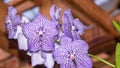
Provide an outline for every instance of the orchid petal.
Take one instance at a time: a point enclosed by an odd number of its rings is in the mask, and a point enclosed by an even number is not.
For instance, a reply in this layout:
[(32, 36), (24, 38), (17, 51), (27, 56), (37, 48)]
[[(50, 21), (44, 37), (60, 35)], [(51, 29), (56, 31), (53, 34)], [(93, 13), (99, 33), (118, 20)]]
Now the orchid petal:
[(20, 50), (25, 50), (25, 52), (28, 48), (27, 39), (22, 33), (19, 33), (18, 36), (18, 46)]
[(22, 29), (21, 26), (17, 26), (17, 30), (15, 35), (14, 38), (15, 39), (19, 38), (18, 37), (18, 34), (21, 33), (22, 33)]
[(58, 8), (55, 13), (55, 18), (58, 19), (59, 19), (61, 10), (61, 8)]
[(43, 59), (40, 52), (36, 52), (38, 53), (32, 53), (31, 59), (32, 65), (33, 66), (35, 66), (39, 64), (41, 65), (42, 64), (45, 62), (45, 59)]
[(56, 5), (54, 4), (53, 4), (50, 9), (50, 15), (53, 20), (54, 18), (56, 9)]
[(27, 55), (30, 56), (32, 56), (32, 53), (29, 51), (27, 51)]
[(43, 64), (48, 68), (53, 68), (54, 66), (54, 60), (52, 56), (52, 53), (44, 53), (46, 56), (46, 62)]

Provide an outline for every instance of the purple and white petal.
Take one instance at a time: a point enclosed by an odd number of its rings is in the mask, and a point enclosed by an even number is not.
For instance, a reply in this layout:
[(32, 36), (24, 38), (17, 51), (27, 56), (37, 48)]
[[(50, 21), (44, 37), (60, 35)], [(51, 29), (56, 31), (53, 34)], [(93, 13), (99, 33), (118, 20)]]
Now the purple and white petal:
[(5, 24), (7, 28), (8, 34), (9, 35), (8, 38), (10, 39), (18, 37), (14, 35), (16, 35), (17, 27), (19, 24), (21, 20), (20, 21), (20, 16), (16, 15), (17, 11), (14, 7), (10, 6), (8, 8), (8, 15), (7, 15)]
[(8, 33), (8, 38), (10, 39), (14, 38), (16, 32), (13, 30), (9, 30)]
[(22, 30), (21, 26), (18, 25), (17, 28), (17, 30), (15, 34), (14, 39), (18, 39), (18, 35), (19, 33), (23, 33)]
[(74, 54), (83, 54), (88, 53), (88, 48), (89, 48), (87, 43), (85, 41), (81, 40), (76, 40), (72, 42), (71, 47), (73, 51), (74, 52), (76, 53)]
[(60, 17), (61, 8), (58, 8), (55, 13), (55, 18), (58, 20)]
[(74, 27), (78, 29), (78, 32), (81, 36), (83, 34), (86, 28), (86, 26), (78, 19), (74, 19), (73, 21), (73, 25), (76, 26)]
[(22, 27), (24, 35), (29, 39), (35, 39), (39, 37), (38, 32), (38, 30), (39, 26), (37, 24), (29, 22), (30, 23), (23, 24)]
[(13, 16), (16, 15), (17, 11), (14, 7), (10, 6), (8, 8), (8, 14), (9, 16)]
[(38, 53), (32, 53), (31, 60), (32, 66), (40, 65), (44, 63), (45, 61), (45, 59), (43, 59), (40, 52), (36, 52)]
[(39, 52), (37, 51), (41, 50), (42, 46), (41, 48), (41, 42), (39, 42), (39, 39), (28, 39), (28, 48), (30, 52)]
[(81, 39), (79, 35), (76, 31), (72, 31), (73, 39), (74, 40), (80, 40)]
[(68, 9), (64, 11), (64, 14), (66, 14), (68, 18), (70, 24), (71, 23), (72, 25), (73, 19), (73, 15), (72, 17), (71, 9)]
[(20, 24), (21, 20), (19, 15), (15, 15), (17, 16), (10, 17), (9, 20), (11, 20), (12, 24), (12, 26), (16, 28), (19, 24)]
[(63, 23), (62, 28), (64, 35), (68, 36), (69, 38), (73, 38), (71, 31), (71, 27), (70, 24), (64, 24)]
[(75, 56), (75, 60), (77, 68), (92, 68), (92, 60), (90, 58), (87, 54), (82, 54), (84, 55), (77, 55)]
[(63, 36), (65, 34), (61, 31), (59, 31), (59, 37)]
[(56, 24), (51, 21), (50, 21), (46, 23), (45, 24), (43, 29), (45, 29), (42, 31), (45, 31), (45, 35), (52, 36), (52, 37), (57, 35), (58, 34), (58, 30)]
[(55, 19), (55, 16), (56, 6), (57, 5), (53, 4), (50, 9), (50, 15), (52, 19)]
[(52, 54), (53, 53), (43, 53), (47, 56), (46, 57), (44, 65), (48, 68), (53, 68), (54, 66), (54, 60)]
[(61, 46), (59, 44), (55, 43), (54, 46), (55, 44), (55, 49), (59, 48)]
[(69, 16), (68, 18), (67, 14), (64, 13), (62, 17), (62, 20), (63, 24), (67, 24), (65, 23), (69, 24), (70, 23), (69, 20)]
[(92, 68), (92, 65), (90, 57), (86, 54), (88, 54), (88, 46), (86, 42), (82, 40), (76, 40), (72, 42), (72, 46), (73, 54), (75, 55), (75, 59), (76, 65), (78, 68), (85, 68), (83, 67), (88, 68), (89, 68), (90, 65), (90, 68)]
[(32, 53), (29, 51), (27, 51), (27, 55), (30, 56), (32, 56)]
[(25, 52), (28, 48), (27, 38), (22, 34), (24, 33), (18, 33), (18, 46), (20, 50), (25, 50)]
[(69, 54), (67, 48), (66, 50), (66, 46), (60, 46), (58, 49), (57, 47), (53, 53), (54, 60), (59, 64), (64, 64), (70, 60), (69, 58)]
[(62, 23), (63, 21), (62, 28), (62, 29), (65, 35), (71, 38), (72, 38), (71, 27), (70, 23), (68, 19), (68, 17), (65, 13), (62, 17)]
[(48, 22), (48, 19), (46, 17), (39, 13), (39, 14), (36, 15), (32, 22), (32, 23), (36, 25), (36, 26), (43, 27), (44, 24)]
[(17, 28), (20, 22), (20, 17), (18, 16), (11, 17), (7, 16), (6, 19), (5, 25), (7, 29), (8, 33), (8, 38), (10, 39), (18, 37), (16, 35), (15, 37), (17, 30)]
[(69, 62), (65, 64), (61, 64), (60, 67), (61, 68), (76, 68), (75, 64), (73, 64), (75, 63), (71, 61), (73, 60), (69, 60)]
[(44, 38), (43, 36), (42, 42), (42, 46), (41, 46), (43, 51), (53, 51), (55, 49), (54, 42), (54, 37), (45, 36)]
[(60, 28), (59, 21), (55, 20), (51, 20), (51, 23), (54, 23), (54, 26), (55, 24), (58, 31), (59, 26)]
[(69, 46), (71, 44), (72, 40), (72, 39), (67, 37), (67, 35), (66, 37), (65, 35), (61, 37), (60, 40), (60, 45), (63, 46)]

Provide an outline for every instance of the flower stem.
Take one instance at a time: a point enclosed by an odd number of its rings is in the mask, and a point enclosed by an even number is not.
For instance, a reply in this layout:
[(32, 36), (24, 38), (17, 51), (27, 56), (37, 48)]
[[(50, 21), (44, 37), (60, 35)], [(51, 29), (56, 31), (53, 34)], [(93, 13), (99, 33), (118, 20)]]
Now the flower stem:
[(54, 41), (58, 44), (60, 44), (60, 40), (56, 40)]
[(114, 68), (115, 68), (117, 67), (113, 64), (112, 64), (109, 62), (99, 57), (95, 56), (91, 54), (88, 54), (89, 56), (98, 60)]

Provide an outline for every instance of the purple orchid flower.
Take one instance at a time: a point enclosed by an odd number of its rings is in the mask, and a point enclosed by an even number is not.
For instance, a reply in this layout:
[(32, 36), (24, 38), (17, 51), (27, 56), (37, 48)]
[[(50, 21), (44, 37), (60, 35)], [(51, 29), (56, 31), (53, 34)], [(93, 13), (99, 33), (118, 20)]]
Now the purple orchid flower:
[[(24, 35), (22, 31), (22, 30), (21, 26), (18, 26), (17, 31), (16, 35), (17, 33), (18, 46), (18, 47), (20, 50), (24, 50), (24, 51), (28, 50), (28, 44), (27, 39)], [(30, 22), (29, 19), (23, 16), (21, 19), (22, 19), (21, 22), (21, 24), (24, 24)]]
[(40, 14), (38, 14), (32, 22), (27, 23), (23, 25), (22, 26), (24, 35), (25, 35), (28, 40), (28, 47), (29, 51), (34, 52), (36, 52), (40, 50), (46, 51), (50, 51), (54, 50), (54, 39), (57, 34), (58, 34), (58, 30), (56, 28), (56, 24), (49, 20), (47, 18)]
[[(57, 8), (55, 4), (53, 4), (50, 9), (50, 11), (51, 21), (56, 24), (56, 28), (59, 32), (60, 23), (59, 25), (59, 20), (60, 16), (61, 8)], [(55, 38), (57, 40), (59, 38), (58, 33)]]
[[(58, 31), (58, 27), (57, 26), (58, 26), (58, 22), (60, 10), (60, 9), (61, 8), (57, 9), (55, 3), (50, 9), (50, 15), (52, 15), (51, 18), (53, 18), (49, 21), (47, 19), (43, 16), (39, 14), (33, 21), (35, 22), (33, 23), (34, 22), (30, 22), (37, 25), (39, 23), (42, 23), (38, 26), (41, 26), (39, 27), (44, 29), (43, 33), (44, 31), (44, 35), (42, 36), (41, 36), (41, 43), (42, 41), (43, 41), (43, 43), (49, 44), (49, 43), (50, 42), (52, 43), (50, 43), (50, 45), (55, 45), (53, 43), (54, 37), (54, 36), (57, 37), (54, 35), (57, 35), (57, 32), (51, 31), (49, 31), (54, 33), (52, 34), (53, 33), (48, 34), (50, 33), (45, 33), (45, 31), (48, 32), (46, 31), (53, 30)], [(54, 60), (52, 56), (52, 54), (53, 53), (49, 52), (50, 53), (42, 51), (42, 49), (43, 51), (42, 46), (39, 51), (39, 46), (38, 48), (36, 51), (38, 50), (38, 52), (31, 53), (29, 50), (27, 53), (30, 57), (31, 55), (32, 66), (38, 65), (39, 64), (43, 64), (48, 68), (53, 68), (54, 66)], [(26, 38), (25, 40), (24, 36), (20, 36), (23, 34), (19, 34), (20, 37), (19, 38), (21, 41), (18, 41), (21, 46), (19, 46), (20, 49), (25, 50), (27, 49), (26, 45), (27, 43), (26, 42)], [(34, 42), (34, 39), (31, 37), (29, 37), (25, 35), (28, 41), (32, 38)], [(51, 40), (52, 39), (50, 38), (45, 39), (42, 39), (42, 37), (49, 37), (53, 37), (52, 40), (52, 41)], [(23, 26), (23, 33), (24, 31), (24, 26), (27, 30), (28, 27), (25, 27), (28, 25), (26, 24), (24, 25)], [(41, 44), (41, 45), (39, 45), (39, 42), (38, 44), (40, 47), (42, 45), (42, 43)], [(32, 44), (28, 42), (28, 46), (30, 44)], [(54, 10), (54, 11), (52, 14), (51, 12)], [(49, 29), (46, 30), (47, 27)], [(39, 36), (37, 39), (40, 38)], [(52, 27), (53, 27), (52, 30), (51, 27)], [(25, 41), (22, 41), (23, 39)], [(47, 43), (46, 41), (48, 40), (48, 41)], [(36, 21), (37, 23), (35, 23)], [(47, 23), (49, 22), (50, 22), (50, 23)], [(50, 25), (50, 24), (51, 23), (52, 24)], [(41, 34), (41, 32), (39, 33)], [(49, 39), (50, 39), (50, 41), (49, 41)], [(52, 23), (55, 23), (53, 24)], [(54, 25), (52, 26), (51, 25)], [(56, 25), (56, 28), (55, 26)], [(50, 27), (50, 29), (49, 28)], [(44, 41), (45, 40), (45, 42)]]
[(76, 39), (80, 39), (80, 36), (78, 36), (83, 34), (85, 29), (86, 29), (86, 26), (83, 25), (81, 21), (77, 18), (78, 19), (73, 19), (73, 17), (70, 9), (68, 9), (64, 11), (62, 18), (63, 25), (62, 26), (63, 31), (65, 35), (73, 39), (73, 40)]
[[(55, 4), (53, 4), (50, 9), (50, 15), (52, 19), (53, 20), (57, 20), (57, 22), (60, 17), (61, 8), (57, 8)], [(58, 25), (58, 22), (57, 23)]]
[(62, 36), (60, 40), (60, 45), (62, 45), (58, 48), (54, 50), (56, 51), (53, 52), (54, 59), (59, 65), (60, 63), (60, 67), (63, 68), (92, 68), (92, 62), (89, 56), (88, 55), (88, 46), (86, 42), (82, 40), (74, 40), (73, 42), (71, 38), (70, 40), (70, 38), (66, 36)]
[(15, 40), (17, 36), (16, 37), (17, 27), (21, 21), (20, 18), (20, 16), (16, 15), (17, 11), (14, 7), (10, 6), (8, 8), (8, 16), (6, 18), (6, 22), (5, 23), (8, 33), (8, 38), (10, 39), (14, 38)]

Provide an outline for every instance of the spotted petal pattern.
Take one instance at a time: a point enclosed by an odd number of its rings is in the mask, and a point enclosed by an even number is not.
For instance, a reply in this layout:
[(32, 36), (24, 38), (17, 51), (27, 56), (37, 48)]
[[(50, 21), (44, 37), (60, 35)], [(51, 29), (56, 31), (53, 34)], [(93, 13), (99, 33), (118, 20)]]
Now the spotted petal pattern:
[(23, 32), (28, 40), (28, 48), (30, 52), (36, 52), (40, 50), (46, 51), (50, 51), (54, 50), (54, 38), (58, 33), (58, 31), (56, 27), (56, 24), (52, 22), (52, 21), (47, 19), (47, 18), (40, 14), (38, 14), (34, 20), (32, 22), (24, 24), (23, 26), (22, 24)]
[(15, 8), (11, 6), (9, 6), (8, 9), (8, 16), (7, 14), (5, 25), (7, 29), (8, 33), (8, 38), (11, 39), (15, 37), (17, 29), (17, 27), (21, 21), (20, 18), (20, 16), (16, 15), (17, 12)]
[(79, 19), (73, 19), (73, 17), (70, 9), (68, 9), (64, 11), (62, 18), (63, 26), (62, 24), (62, 29), (65, 35), (73, 39), (73, 40), (77, 39), (76, 40), (80, 39), (80, 36), (78, 35), (82, 35), (84, 32), (86, 28)]
[[(70, 42), (71, 39), (64, 36), (61, 38), (60, 44), (61, 43), (65, 45), (61, 45), (59, 48), (55, 49), (55, 51), (53, 53), (54, 58), (57, 63), (60, 64), (61, 68), (92, 68), (92, 63), (90, 57), (88, 55), (88, 46), (86, 42), (82, 40), (75, 40)], [(68, 42), (69, 40), (69, 43), (66, 43), (66, 40)]]

